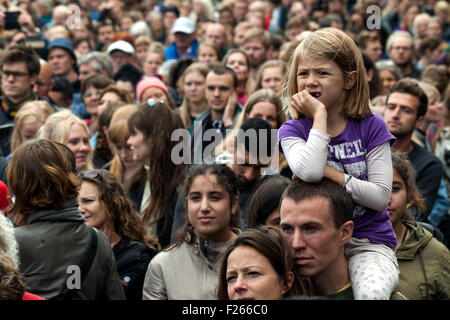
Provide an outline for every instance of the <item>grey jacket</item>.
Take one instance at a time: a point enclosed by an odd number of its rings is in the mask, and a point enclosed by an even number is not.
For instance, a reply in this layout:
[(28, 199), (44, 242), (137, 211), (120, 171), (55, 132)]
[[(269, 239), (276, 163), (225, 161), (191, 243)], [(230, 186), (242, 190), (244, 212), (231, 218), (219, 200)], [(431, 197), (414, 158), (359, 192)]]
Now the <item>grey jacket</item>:
[(218, 259), (225, 248), (227, 242), (214, 243), (210, 242), (206, 243), (196, 238), (195, 242), (191, 244), (184, 242), (179, 246), (160, 252), (151, 260), (146, 273), (143, 290), (143, 300), (211, 300), (215, 299), (215, 292), (218, 282), (217, 263)]
[(82, 262), (89, 251), (91, 240), (91, 227), (84, 223), (84, 218), (77, 209), (77, 203), (74, 199), (66, 202), (65, 207), (61, 210), (44, 210), (33, 213), (27, 217), (27, 225), (15, 228), (15, 235), (19, 245), (20, 263), (20, 270), (26, 278), (27, 291), (49, 299), (65, 299), (69, 288), (77, 290), (71, 299), (82, 300), (115, 299), (121, 300), (125, 299), (122, 287), (116, 268), (115, 258), (109, 242), (105, 235), (97, 230), (97, 246), (96, 253), (86, 277), (82, 282), (76, 280), (77, 270), (70, 266), (81, 266)]

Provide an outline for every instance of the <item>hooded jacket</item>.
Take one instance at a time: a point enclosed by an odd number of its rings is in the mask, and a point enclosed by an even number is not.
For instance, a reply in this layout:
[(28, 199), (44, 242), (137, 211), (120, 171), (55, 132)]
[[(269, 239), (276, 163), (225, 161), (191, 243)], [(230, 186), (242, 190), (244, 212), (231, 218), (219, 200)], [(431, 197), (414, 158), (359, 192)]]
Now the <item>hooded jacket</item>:
[(200, 240), (197, 236), (193, 243), (189, 243), (185, 241), (178, 246), (167, 249), (159, 253), (151, 260), (146, 273), (143, 290), (143, 300), (215, 300), (215, 290), (218, 283), (218, 276), (217, 263), (226, 246), (227, 242), (213, 242), (205, 240)]
[(123, 289), (116, 268), (116, 261), (108, 240), (102, 232), (96, 231), (97, 237), (97, 248), (88, 273), (85, 279), (80, 281), (77, 286), (76, 273), (76, 266), (81, 266), (89, 252), (91, 241), (91, 227), (84, 223), (84, 218), (78, 210), (76, 200), (72, 199), (66, 202), (63, 209), (59, 210), (55, 209), (41, 210), (28, 215), (26, 225), (15, 228), (15, 236), (19, 246), (20, 262), (20, 271), (26, 277), (27, 291), (48, 299), (65, 299), (69, 289), (78, 289), (71, 295), (71, 299), (89, 300), (112, 299), (125, 300)]
[(415, 221), (406, 221), (404, 223), (408, 231), (407, 237), (396, 251), (400, 272), (398, 288), (408, 299), (416, 300), (437, 299), (450, 299), (450, 254), (448, 249), (440, 242), (436, 239), (432, 237), (431, 233), (426, 230)]

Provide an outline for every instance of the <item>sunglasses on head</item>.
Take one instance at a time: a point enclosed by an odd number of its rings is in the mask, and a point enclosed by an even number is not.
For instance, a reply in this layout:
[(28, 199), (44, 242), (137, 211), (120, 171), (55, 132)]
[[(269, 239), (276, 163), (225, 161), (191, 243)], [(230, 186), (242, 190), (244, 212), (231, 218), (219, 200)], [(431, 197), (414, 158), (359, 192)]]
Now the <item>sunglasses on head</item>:
[(80, 173), (82, 179), (87, 179), (102, 180), (102, 176), (98, 171), (94, 170), (88, 170)]

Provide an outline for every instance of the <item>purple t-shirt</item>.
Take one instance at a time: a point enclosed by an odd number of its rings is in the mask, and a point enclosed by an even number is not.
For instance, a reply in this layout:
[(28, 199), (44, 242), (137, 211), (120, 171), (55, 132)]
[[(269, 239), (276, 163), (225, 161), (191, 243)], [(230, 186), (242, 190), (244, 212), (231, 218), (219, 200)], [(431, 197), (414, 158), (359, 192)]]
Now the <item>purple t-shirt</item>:
[[(336, 137), (332, 137), (328, 145), (327, 164), (333, 168), (362, 180), (367, 181), (367, 174), (366, 155), (378, 146), (386, 142), (394, 143), (395, 138), (389, 131), (383, 119), (377, 115), (369, 116), (362, 120), (355, 120), (349, 119), (343, 132)], [(353, 237), (358, 238), (367, 238), (373, 243), (381, 243), (393, 248), (397, 245), (396, 237), (386, 208), (382, 211), (378, 211), (358, 205), (354, 203), (353, 208), (354, 226)], [(280, 142), (283, 138), (292, 137), (297, 137), (307, 141), (313, 124), (313, 120), (309, 118), (302, 118), (287, 121), (280, 128), (278, 133)]]

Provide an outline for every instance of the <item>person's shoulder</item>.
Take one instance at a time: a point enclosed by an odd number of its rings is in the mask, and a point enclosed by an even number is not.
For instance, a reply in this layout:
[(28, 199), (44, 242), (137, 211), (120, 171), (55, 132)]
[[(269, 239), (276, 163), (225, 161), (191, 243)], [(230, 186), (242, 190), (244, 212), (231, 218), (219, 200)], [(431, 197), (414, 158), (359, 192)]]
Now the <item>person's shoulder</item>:
[(441, 162), (438, 157), (423, 147), (414, 142), (412, 142), (413, 145), (413, 149), (408, 155), (409, 160), (411, 161), (420, 159), (420, 162), (424, 165), (429, 165), (434, 164), (440, 166), (442, 166)]

